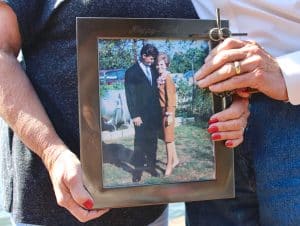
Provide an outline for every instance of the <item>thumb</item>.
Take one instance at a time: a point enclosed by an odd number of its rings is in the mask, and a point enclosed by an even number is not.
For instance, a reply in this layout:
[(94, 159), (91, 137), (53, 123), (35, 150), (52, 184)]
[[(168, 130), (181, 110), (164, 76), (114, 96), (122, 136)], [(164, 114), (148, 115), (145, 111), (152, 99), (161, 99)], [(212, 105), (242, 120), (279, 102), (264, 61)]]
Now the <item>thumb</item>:
[(94, 203), (93, 199), (86, 189), (85, 188), (83, 184), (82, 173), (82, 171), (81, 166), (78, 166), (77, 173), (72, 179), (70, 182), (69, 190), (75, 202), (86, 209), (92, 209), (94, 205)]

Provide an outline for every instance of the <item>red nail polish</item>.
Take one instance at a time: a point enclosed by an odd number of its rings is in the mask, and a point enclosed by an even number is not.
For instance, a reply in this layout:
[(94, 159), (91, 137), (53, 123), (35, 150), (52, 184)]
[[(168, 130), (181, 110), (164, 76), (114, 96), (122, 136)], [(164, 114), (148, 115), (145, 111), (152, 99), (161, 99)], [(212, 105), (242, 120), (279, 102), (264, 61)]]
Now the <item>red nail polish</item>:
[(216, 126), (210, 126), (208, 129), (209, 134), (210, 133), (214, 133), (219, 131), (218, 127)]
[(217, 140), (221, 139), (221, 135), (219, 134), (214, 134), (211, 136), (212, 140)]
[(226, 147), (232, 147), (233, 146), (233, 142), (231, 141), (226, 141), (225, 144)]
[(210, 119), (208, 123), (211, 124), (219, 122), (220, 121), (216, 118), (211, 118), (213, 119)]
[(83, 203), (83, 206), (87, 209), (92, 209), (94, 204), (92, 200), (89, 199)]

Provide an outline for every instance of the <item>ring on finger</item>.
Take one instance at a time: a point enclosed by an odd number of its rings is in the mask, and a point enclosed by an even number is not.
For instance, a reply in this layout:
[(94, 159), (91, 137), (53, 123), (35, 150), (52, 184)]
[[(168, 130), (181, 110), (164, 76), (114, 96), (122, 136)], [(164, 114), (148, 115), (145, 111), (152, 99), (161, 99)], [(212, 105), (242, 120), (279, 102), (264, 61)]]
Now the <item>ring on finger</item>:
[(239, 61), (234, 61), (233, 66), (235, 70), (236, 75), (242, 74), (241, 73), (241, 65)]

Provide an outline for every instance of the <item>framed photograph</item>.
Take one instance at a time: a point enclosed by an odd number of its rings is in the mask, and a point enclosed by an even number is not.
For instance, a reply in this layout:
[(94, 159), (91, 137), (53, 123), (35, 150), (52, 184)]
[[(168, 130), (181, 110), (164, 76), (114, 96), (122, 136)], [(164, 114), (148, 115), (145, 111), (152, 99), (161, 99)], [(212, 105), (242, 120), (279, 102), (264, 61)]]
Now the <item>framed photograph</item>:
[[(218, 44), (216, 39), (211, 40), (210, 31), (217, 26), (214, 20), (168, 19), (92, 18), (77, 18), (77, 46), (79, 97), (80, 143), (81, 161), (84, 173), (85, 186), (96, 201), (95, 208), (116, 207), (126, 207), (174, 202), (217, 199), (234, 197), (234, 181), (233, 152), (225, 147), (224, 142), (212, 142), (207, 131), (208, 121), (211, 115), (225, 108), (227, 99), (198, 88), (195, 79), (195, 73), (202, 65), (212, 46)], [(228, 21), (222, 21), (222, 26), (228, 27)]]

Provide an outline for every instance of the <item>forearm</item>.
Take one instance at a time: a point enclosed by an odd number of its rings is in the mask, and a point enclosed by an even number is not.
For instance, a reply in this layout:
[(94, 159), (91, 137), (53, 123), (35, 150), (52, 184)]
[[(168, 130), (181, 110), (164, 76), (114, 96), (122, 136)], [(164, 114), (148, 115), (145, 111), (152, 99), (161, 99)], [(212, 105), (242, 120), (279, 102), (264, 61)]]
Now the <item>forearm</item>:
[(25, 144), (28, 147), (39, 156), (40, 156), (46, 165), (46, 167), (51, 167), (52, 162), (60, 153), (62, 151), (67, 149), (62, 141), (56, 133), (51, 123), (30, 82), (14, 55), (0, 50), (0, 115), (9, 125)]

